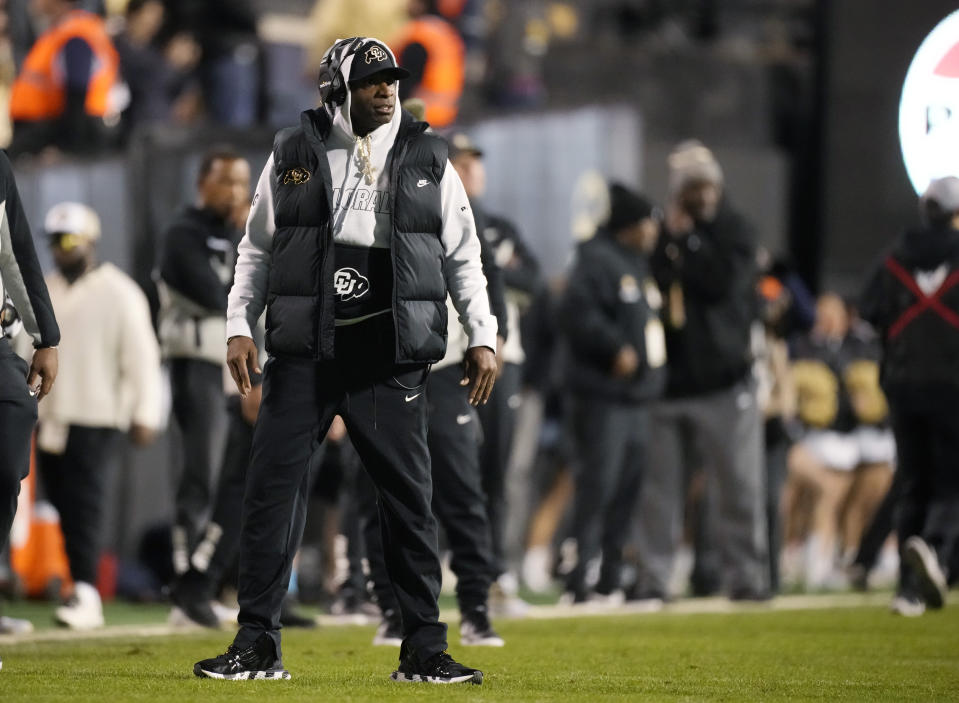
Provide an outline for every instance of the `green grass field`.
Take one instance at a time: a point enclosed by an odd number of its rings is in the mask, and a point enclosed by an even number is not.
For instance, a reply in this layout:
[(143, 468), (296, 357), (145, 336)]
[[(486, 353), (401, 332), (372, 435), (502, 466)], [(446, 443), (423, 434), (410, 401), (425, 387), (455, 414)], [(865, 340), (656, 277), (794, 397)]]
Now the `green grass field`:
[[(205, 703), (255, 701), (403, 701), (407, 700), (540, 701), (582, 700), (587, 701), (959, 701), (959, 608), (953, 606), (914, 620), (895, 617), (879, 606), (795, 611), (750, 610), (729, 614), (676, 614), (597, 616), (551, 620), (499, 621), (497, 627), (508, 643), (504, 649), (460, 648), (454, 626), (451, 630), (451, 653), (487, 673), (482, 687), (396, 684), (387, 679), (396, 660), (396, 650), (371, 647), (372, 627), (343, 626), (284, 632), (284, 660), (293, 677), (291, 681), (229, 682), (196, 679), (191, 672), (193, 661), (222, 652), (231, 634), (188, 631), (178, 635), (145, 637), (127, 636), (49, 642), (37, 637), (1, 645), (0, 701), (201, 701)], [(107, 621), (114, 623), (126, 619), (129, 606), (112, 608)], [(136, 609), (142, 620), (160, 621), (165, 611)]]

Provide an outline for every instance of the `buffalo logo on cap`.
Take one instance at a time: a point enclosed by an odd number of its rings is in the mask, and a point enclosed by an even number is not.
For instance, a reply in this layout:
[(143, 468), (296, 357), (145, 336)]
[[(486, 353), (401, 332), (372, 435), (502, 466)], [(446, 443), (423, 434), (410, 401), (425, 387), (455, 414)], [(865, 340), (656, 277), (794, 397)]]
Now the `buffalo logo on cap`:
[(379, 46), (373, 45), (365, 53), (365, 60), (366, 64), (370, 64), (375, 61), (378, 62), (387, 61), (388, 56), (385, 50)]

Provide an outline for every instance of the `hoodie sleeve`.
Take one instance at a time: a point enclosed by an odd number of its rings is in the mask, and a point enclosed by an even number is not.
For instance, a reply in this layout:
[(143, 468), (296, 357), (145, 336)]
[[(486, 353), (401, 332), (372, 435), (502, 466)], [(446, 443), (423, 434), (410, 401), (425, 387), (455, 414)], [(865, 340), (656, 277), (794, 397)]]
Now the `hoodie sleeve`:
[(484, 346), (496, 350), (497, 323), (490, 311), (490, 302), (486, 278), (483, 273), (481, 261), (481, 245), (477, 235), (473, 212), (461, 181), (454, 168), (447, 163), (441, 183), (441, 203), (443, 226), (441, 237), (445, 252), (445, 268), (447, 287), (460, 321), (467, 333), (470, 347)]
[(151, 429), (159, 429), (162, 424), (161, 413), (163, 402), (160, 350), (152, 324), (148, 302), (142, 290), (131, 280), (124, 279), (127, 290), (120, 304), (123, 333), (120, 337), (120, 345), (118, 361), (121, 379), (119, 392), (129, 409), (131, 422)]
[(0, 214), (0, 279), (5, 292), (9, 295), (18, 311), (26, 330), (32, 337), (36, 348), (56, 346), (59, 342), (60, 334), (47, 288), (40, 268), (28, 222), (24, 213), (10, 163), (6, 155), (0, 152), (0, 187), (3, 193), (3, 210)]
[(226, 335), (228, 339), (235, 336), (253, 337), (253, 330), (266, 305), (271, 263), (273, 238), (275, 231), (273, 184), (274, 159), (271, 154), (259, 178), (247, 222), (246, 231), (239, 244), (233, 285), (228, 296)]

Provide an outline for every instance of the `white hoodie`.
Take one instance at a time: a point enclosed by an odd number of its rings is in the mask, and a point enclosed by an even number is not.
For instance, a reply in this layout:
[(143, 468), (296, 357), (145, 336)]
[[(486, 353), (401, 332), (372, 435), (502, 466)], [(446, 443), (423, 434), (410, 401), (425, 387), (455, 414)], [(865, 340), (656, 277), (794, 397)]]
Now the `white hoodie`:
[[(388, 163), (401, 121), (401, 110), (398, 104), (390, 122), (377, 128), (364, 138), (355, 137), (350, 119), (351, 96), (348, 90), (345, 104), (335, 109), (331, 133), (327, 140), (327, 153), (331, 170), (334, 196), (333, 211), (333, 236), (336, 243), (360, 246), (389, 248), (392, 231), (390, 210), (382, 204), (390, 191)], [(443, 227), (441, 237), (445, 252), (445, 269), (448, 291), (471, 346), (487, 346), (495, 351), (497, 324), (490, 311), (486, 280), (481, 268), (480, 249), (472, 211), (462, 183), (454, 168), (448, 162), (440, 184)], [(234, 283), (229, 295), (226, 336), (249, 336), (265, 305), (267, 295), (272, 242), (275, 230), (273, 195), (270, 182), (275, 162), (271, 154), (259, 178), (244, 237), (239, 244)], [(348, 82), (353, 56), (344, 61), (342, 71)], [(363, 140), (369, 144), (368, 160), (361, 153)]]

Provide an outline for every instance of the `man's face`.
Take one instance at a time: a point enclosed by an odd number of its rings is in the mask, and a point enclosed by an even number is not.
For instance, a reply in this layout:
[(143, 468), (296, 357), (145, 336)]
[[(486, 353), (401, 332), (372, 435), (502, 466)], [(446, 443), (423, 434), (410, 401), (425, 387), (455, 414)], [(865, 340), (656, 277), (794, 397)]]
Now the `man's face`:
[(70, 277), (83, 270), (92, 256), (94, 247), (92, 239), (83, 235), (68, 233), (58, 233), (50, 236), (50, 244), (52, 257), (57, 268), (65, 276)]
[(648, 254), (654, 250), (659, 237), (660, 231), (659, 221), (651, 217), (647, 217), (632, 226), (621, 230), (618, 234), (619, 241), (625, 246), (636, 251)]
[(715, 219), (722, 194), (721, 187), (712, 182), (699, 180), (701, 181), (691, 181), (685, 185), (679, 193), (678, 200), (681, 208), (696, 221), (709, 222)]
[(35, 16), (45, 18), (50, 17), (54, 14), (56, 7), (60, 4), (59, 0), (30, 0), (30, 10)]
[(825, 293), (819, 297), (816, 303), (816, 313), (813, 334), (830, 339), (840, 340), (844, 338), (849, 330), (850, 322), (848, 309), (844, 302), (838, 295), (831, 293)]
[(396, 80), (387, 74), (381, 72), (372, 75), (351, 86), (351, 101), (350, 118), (355, 134), (362, 136), (391, 121), (395, 112), (396, 100)]
[(243, 203), (249, 199), (250, 187), (250, 167), (245, 159), (218, 159), (213, 161), (210, 170), (201, 180), (198, 186), (198, 191), (202, 206), (225, 219), (229, 218)]
[(484, 195), (486, 184), (486, 175), (485, 168), (482, 158), (474, 152), (461, 152), (450, 161), (460, 177), (467, 195), (472, 198)]

